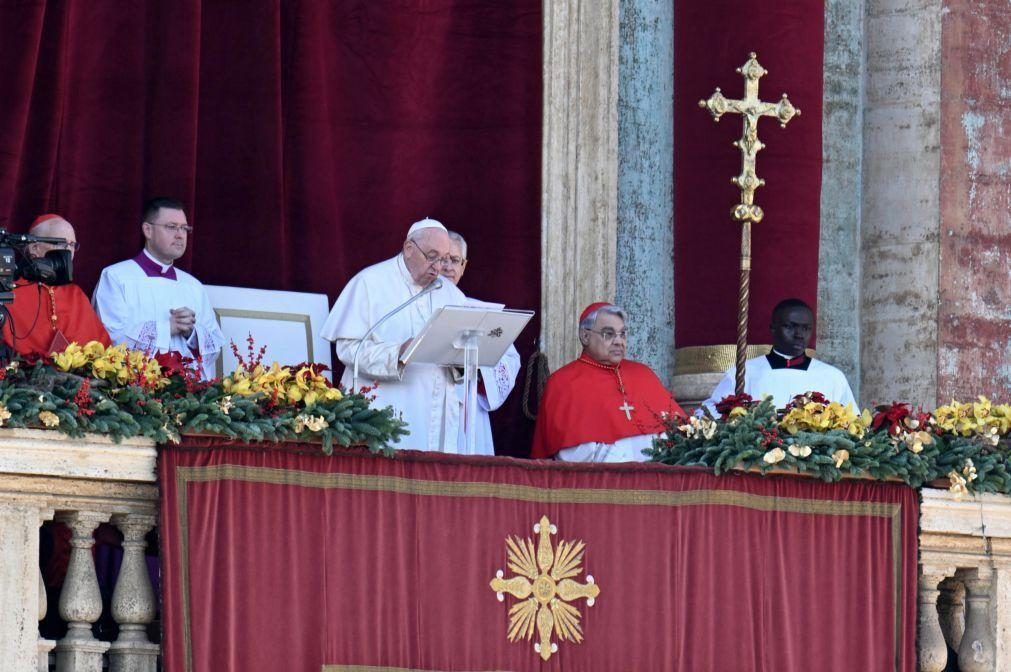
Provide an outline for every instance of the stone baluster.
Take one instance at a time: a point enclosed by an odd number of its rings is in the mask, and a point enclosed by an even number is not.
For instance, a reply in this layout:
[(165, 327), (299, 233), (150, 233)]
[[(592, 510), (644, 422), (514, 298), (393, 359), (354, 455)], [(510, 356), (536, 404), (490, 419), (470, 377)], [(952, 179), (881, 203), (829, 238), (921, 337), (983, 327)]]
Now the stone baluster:
[(995, 667), (995, 650), (990, 622), (989, 605), (991, 581), (991, 571), (981, 567), (959, 572), (965, 587), (965, 629), (958, 650), (958, 659), (959, 667), (962, 672), (993, 672)]
[(156, 614), (156, 601), (148, 572), (144, 551), (146, 546), (145, 535), (157, 524), (155, 515), (123, 514), (113, 516), (112, 521), (124, 535), (123, 546), (123, 560), (112, 597), (112, 614), (119, 627), (119, 637), (110, 648), (110, 672), (155, 672), (159, 646), (148, 641), (146, 629)]
[(965, 592), (963, 584), (952, 576), (940, 584), (940, 596), (938, 604), (938, 609), (941, 626), (946, 641), (950, 649), (957, 652), (965, 629), (964, 596)]
[[(37, 643), (38, 672), (48, 672), (49, 668), (49, 655), (55, 646), (56, 642), (52, 640), (45, 639), (40, 636)], [(41, 622), (46, 616), (48, 612), (48, 598), (41, 569), (40, 567), (38, 570), (38, 621)], [(53, 518), (54, 511), (50, 510), (43, 510), (40, 514), (40, 524)]]
[(940, 568), (923, 566), (919, 575), (918, 630), (919, 672), (943, 672), (947, 663), (948, 651), (938, 616), (937, 608), (939, 592), (938, 587), (953, 570), (948, 572)]
[(56, 519), (68, 525), (73, 534), (71, 541), (71, 555), (66, 576), (59, 600), (59, 613), (68, 624), (68, 634), (56, 645), (57, 661), (57, 672), (103, 672), (103, 656), (110, 644), (95, 639), (92, 633), (92, 625), (102, 614), (102, 602), (92, 552), (94, 531), (100, 523), (108, 521), (110, 514), (78, 511), (59, 514)]
[[(38, 640), (37, 647), (38, 664), (37, 668), (38, 672), (48, 672), (49, 668), (49, 655), (56, 643), (52, 640), (45, 639), (40, 636)], [(47, 595), (42, 574), (40, 568), (39, 573), (38, 590), (39, 600), (38, 619), (40, 623), (45, 617), (48, 610)]]

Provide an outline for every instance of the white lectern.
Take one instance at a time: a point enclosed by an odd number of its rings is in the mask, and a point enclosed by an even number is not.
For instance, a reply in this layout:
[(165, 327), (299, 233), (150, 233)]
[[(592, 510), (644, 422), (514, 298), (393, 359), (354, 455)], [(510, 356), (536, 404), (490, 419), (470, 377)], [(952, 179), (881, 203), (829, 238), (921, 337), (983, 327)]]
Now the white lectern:
[(434, 312), (401, 358), (404, 363), (416, 362), (463, 368), (465, 396), (463, 424), (468, 454), (475, 452), (475, 422), (477, 411), (478, 366), (495, 366), (532, 317), (534, 311), (508, 310), (466, 306), (445, 306)]

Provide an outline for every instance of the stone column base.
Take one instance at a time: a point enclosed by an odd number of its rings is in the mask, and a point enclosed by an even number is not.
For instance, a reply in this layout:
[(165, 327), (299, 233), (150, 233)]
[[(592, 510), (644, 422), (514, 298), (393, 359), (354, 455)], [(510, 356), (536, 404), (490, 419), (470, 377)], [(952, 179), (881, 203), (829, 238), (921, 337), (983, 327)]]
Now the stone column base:
[(723, 377), (724, 373), (698, 373), (694, 374), (678, 374), (673, 376), (670, 389), (678, 403), (687, 410), (688, 406), (696, 407), (709, 397), (715, 387)]
[(92, 641), (78, 641), (66, 642), (62, 641), (56, 645), (57, 663), (56, 672), (103, 672), (103, 656), (110, 647), (110, 643), (94, 640)]
[(113, 642), (110, 651), (110, 672), (155, 672), (160, 648), (157, 644), (146, 642)]

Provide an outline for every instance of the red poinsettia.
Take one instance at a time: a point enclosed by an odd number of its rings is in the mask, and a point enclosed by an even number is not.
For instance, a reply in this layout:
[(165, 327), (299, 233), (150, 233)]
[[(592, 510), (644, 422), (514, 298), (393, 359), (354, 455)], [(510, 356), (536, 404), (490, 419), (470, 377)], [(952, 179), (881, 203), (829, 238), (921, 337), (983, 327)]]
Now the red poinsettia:
[(754, 398), (745, 393), (738, 395), (728, 395), (719, 401), (716, 405), (716, 409), (722, 416), (726, 416), (735, 408), (742, 408), (747, 409), (755, 404)]
[(802, 407), (809, 403), (815, 403), (825, 405), (829, 404), (830, 400), (821, 393), (816, 391), (810, 391), (797, 395), (787, 404), (786, 409), (788, 411), (794, 408)]
[(185, 375), (186, 370), (194, 361), (190, 358), (184, 358), (178, 351), (172, 351), (155, 355), (154, 359), (160, 366), (164, 375), (168, 377), (175, 375)]
[(889, 405), (880, 405), (876, 407), (871, 426), (874, 431), (879, 431), (883, 428), (887, 428), (888, 433), (894, 437), (902, 431), (923, 429), (929, 424), (930, 414), (921, 410), (913, 411), (907, 403), (893, 402)]

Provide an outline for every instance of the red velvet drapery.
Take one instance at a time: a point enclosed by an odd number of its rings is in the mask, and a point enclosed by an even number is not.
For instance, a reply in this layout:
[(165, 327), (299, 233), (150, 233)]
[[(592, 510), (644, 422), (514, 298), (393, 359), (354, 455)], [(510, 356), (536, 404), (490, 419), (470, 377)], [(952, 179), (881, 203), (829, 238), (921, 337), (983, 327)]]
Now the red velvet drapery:
[(749, 343), (770, 344), (769, 324), (772, 307), (782, 298), (799, 297), (815, 307), (817, 296), (822, 150), (822, 107), (824, 44), (824, 2), (784, 2), (768, 0), (711, 0), (675, 3), (674, 120), (675, 216), (675, 343), (678, 348), (735, 343), (738, 271), (741, 227), (729, 217), (732, 206), (740, 200), (739, 190), (729, 180), (741, 172), (740, 152), (730, 144), (742, 136), (741, 115), (728, 113), (718, 125), (697, 105), (719, 86), (729, 99), (743, 97), (743, 78), (735, 72), (753, 50), (769, 73), (760, 80), (759, 95), (763, 101), (775, 102), (785, 92), (803, 113), (782, 130), (773, 118), (759, 122), (759, 138), (768, 146), (758, 154), (757, 174), (768, 183), (756, 192), (756, 201), (765, 211), (765, 220), (754, 226)]
[[(195, 231), (181, 265), (207, 283), (327, 293), (333, 299), (354, 272), (396, 253), (411, 221), (435, 216), (469, 239), (470, 266), (462, 287), (469, 295), (522, 308), (539, 307), (540, 250), (541, 0), (403, 0), (396, 2), (310, 0), (126, 2), (115, 0), (37, 0), (30, 2), (0, 2), (0, 227), (22, 232), (38, 213), (56, 211), (74, 223), (83, 246), (75, 260), (75, 278), (89, 294), (103, 266), (134, 255), (139, 245), (139, 208), (145, 197), (173, 194), (187, 202)], [(525, 445), (526, 424), (518, 412), (505, 411), (500, 442)], [(538, 327), (535, 322), (517, 343), (523, 355), (530, 352)]]
[[(187, 440), (162, 452), (161, 465), (165, 671), (227, 670), (638, 670), (831, 671), (915, 669), (917, 493), (903, 485), (851, 481), (831, 485), (807, 479), (713, 474), (654, 465), (572, 465), (498, 458), (459, 458), (405, 451), (390, 459), (344, 450), (332, 458), (274, 450), (248, 450), (207, 440)], [(535, 652), (533, 639), (508, 642), (509, 610), (520, 601), (508, 594), (500, 603), (490, 585), (499, 569), (507, 580), (519, 573), (507, 563), (507, 536), (540, 542), (532, 527), (544, 516), (557, 528), (550, 541), (556, 551), (562, 541), (585, 541), (576, 583), (592, 580), (600, 591), (591, 607), (582, 598), (569, 601), (578, 610), (583, 642), (552, 640), (559, 648), (545, 664)]]

